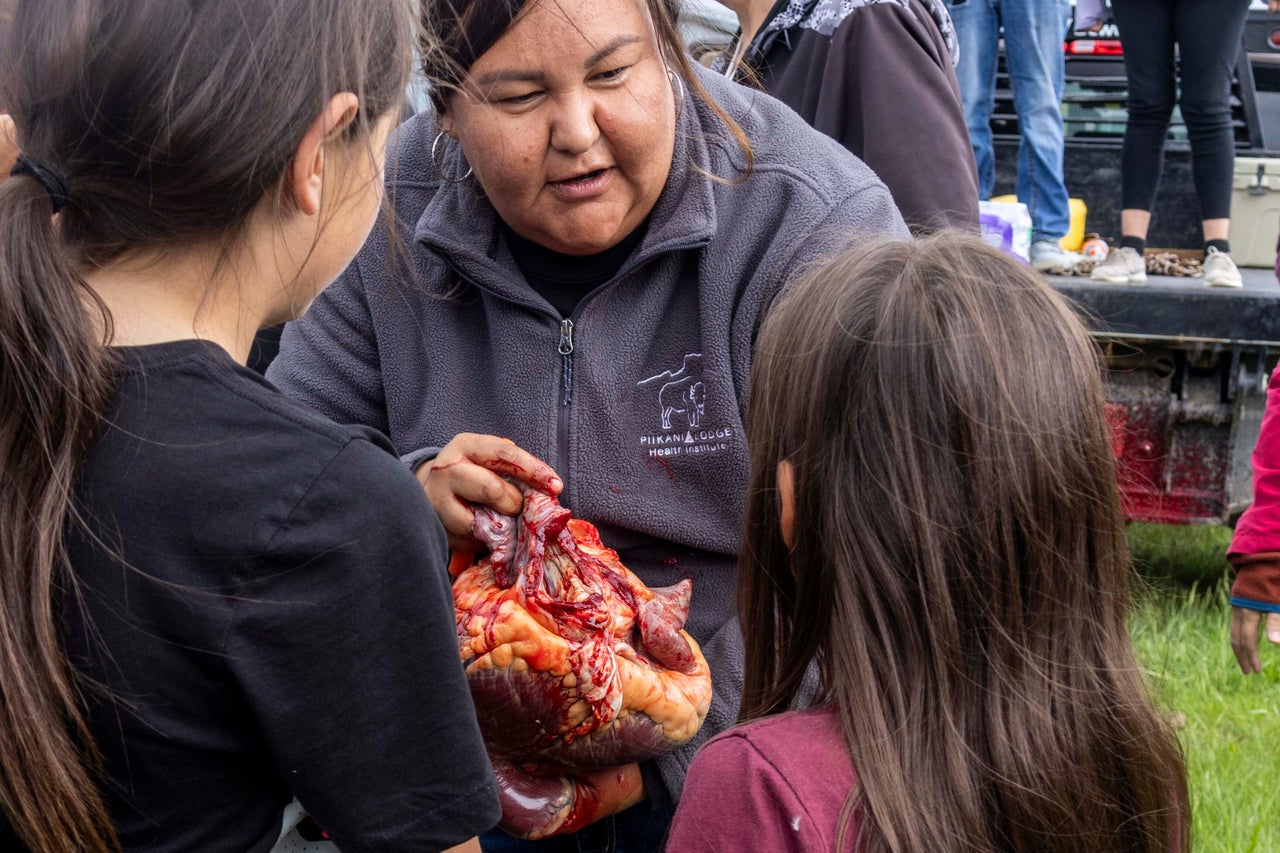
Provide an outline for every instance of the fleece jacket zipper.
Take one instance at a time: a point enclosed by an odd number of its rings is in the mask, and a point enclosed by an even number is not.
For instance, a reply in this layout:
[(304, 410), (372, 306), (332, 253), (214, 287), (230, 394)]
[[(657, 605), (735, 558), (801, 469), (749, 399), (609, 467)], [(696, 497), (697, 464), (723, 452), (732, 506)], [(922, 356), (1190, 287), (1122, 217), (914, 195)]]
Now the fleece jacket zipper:
[(559, 460), (566, 470), (557, 472), (565, 486), (560, 498), (562, 503), (568, 506), (569, 417), (569, 407), (572, 400), (573, 382), (574, 323), (572, 319), (566, 318), (561, 321), (559, 344), (557, 350), (562, 357), (562, 377), (561, 404), (559, 408), (557, 438)]
[(488, 286), (465, 272), (452, 256), (445, 254), (445, 261), (460, 278), (504, 301), (513, 303), (558, 320), (557, 352), (562, 358), (556, 442), (558, 458), (553, 466), (564, 484), (564, 488), (559, 498), (563, 506), (570, 507), (569, 486), (572, 477), (569, 468), (569, 417), (573, 394), (574, 368), (573, 359), (575, 348), (575, 318), (580, 318), (584, 306), (592, 299), (657, 258), (669, 253), (698, 249), (706, 246), (709, 241), (705, 239), (685, 244), (666, 245), (641, 258), (628, 260), (611, 279), (583, 296), (569, 318), (562, 318), (559, 314), (527, 301), (514, 299), (496, 288)]

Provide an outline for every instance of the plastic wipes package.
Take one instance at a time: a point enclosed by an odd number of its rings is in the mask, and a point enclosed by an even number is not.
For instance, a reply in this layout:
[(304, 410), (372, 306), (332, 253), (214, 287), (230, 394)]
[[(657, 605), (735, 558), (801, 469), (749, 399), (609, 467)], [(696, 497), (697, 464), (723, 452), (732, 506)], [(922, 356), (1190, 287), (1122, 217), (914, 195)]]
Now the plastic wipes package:
[(985, 242), (1028, 263), (1032, 225), (1027, 205), (1017, 202), (979, 201), (980, 221), (982, 236)]

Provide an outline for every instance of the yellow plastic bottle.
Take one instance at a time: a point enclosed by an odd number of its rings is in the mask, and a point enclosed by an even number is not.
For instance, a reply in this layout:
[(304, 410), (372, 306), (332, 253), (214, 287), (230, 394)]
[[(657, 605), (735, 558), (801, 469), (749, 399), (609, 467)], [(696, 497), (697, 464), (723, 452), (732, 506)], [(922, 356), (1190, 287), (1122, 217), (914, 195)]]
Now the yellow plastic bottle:
[[(1061, 248), (1071, 251), (1080, 251), (1084, 241), (1087, 211), (1087, 207), (1083, 200), (1076, 198), (1069, 198), (1069, 204), (1070, 220), (1069, 231), (1060, 241)], [(1011, 194), (992, 198), (991, 201), (1012, 203), (1019, 201), (1015, 195)]]

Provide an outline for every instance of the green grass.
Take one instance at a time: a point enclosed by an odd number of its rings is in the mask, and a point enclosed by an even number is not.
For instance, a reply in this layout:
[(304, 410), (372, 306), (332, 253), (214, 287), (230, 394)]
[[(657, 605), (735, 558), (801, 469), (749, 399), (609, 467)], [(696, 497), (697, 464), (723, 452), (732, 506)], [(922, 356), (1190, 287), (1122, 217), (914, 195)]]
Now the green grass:
[(1228, 641), (1227, 566), (1224, 556), (1231, 532), (1227, 528), (1131, 525), (1131, 549), (1140, 574), (1149, 582), (1137, 593), (1138, 605), (1130, 626), (1135, 645), (1160, 707), (1186, 724), (1179, 733), (1187, 759), (1194, 820), (1193, 850), (1199, 851), (1273, 853), (1280, 850), (1280, 650), (1264, 645), (1262, 675), (1245, 678), (1239, 671)]
[(1141, 575), (1147, 580), (1161, 589), (1170, 591), (1177, 588), (1216, 588), (1219, 582), (1228, 575), (1229, 567), (1225, 557), (1232, 535), (1231, 528), (1224, 526), (1177, 526), (1156, 524), (1137, 523), (1128, 525), (1128, 533), (1132, 560)]

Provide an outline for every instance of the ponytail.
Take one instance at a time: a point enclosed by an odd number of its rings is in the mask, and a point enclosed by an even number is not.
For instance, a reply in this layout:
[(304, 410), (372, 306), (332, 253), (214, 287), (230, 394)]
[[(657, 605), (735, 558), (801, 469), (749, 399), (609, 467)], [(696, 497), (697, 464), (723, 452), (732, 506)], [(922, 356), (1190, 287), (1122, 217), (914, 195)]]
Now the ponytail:
[(60, 244), (49, 194), (32, 175), (19, 175), (0, 183), (0, 484), (0, 700), (0, 807), (27, 847), (51, 853), (118, 851), (117, 837), (94, 777), (101, 761), (78, 701), (78, 690), (61, 640), (59, 612), (62, 594), (75, 582), (64, 553), (63, 530), (75, 514), (72, 499), (76, 470), (111, 398), (112, 377), (104, 339), (109, 324), (99, 302), (104, 327), (96, 328), (89, 309), (95, 298), (70, 266)]

